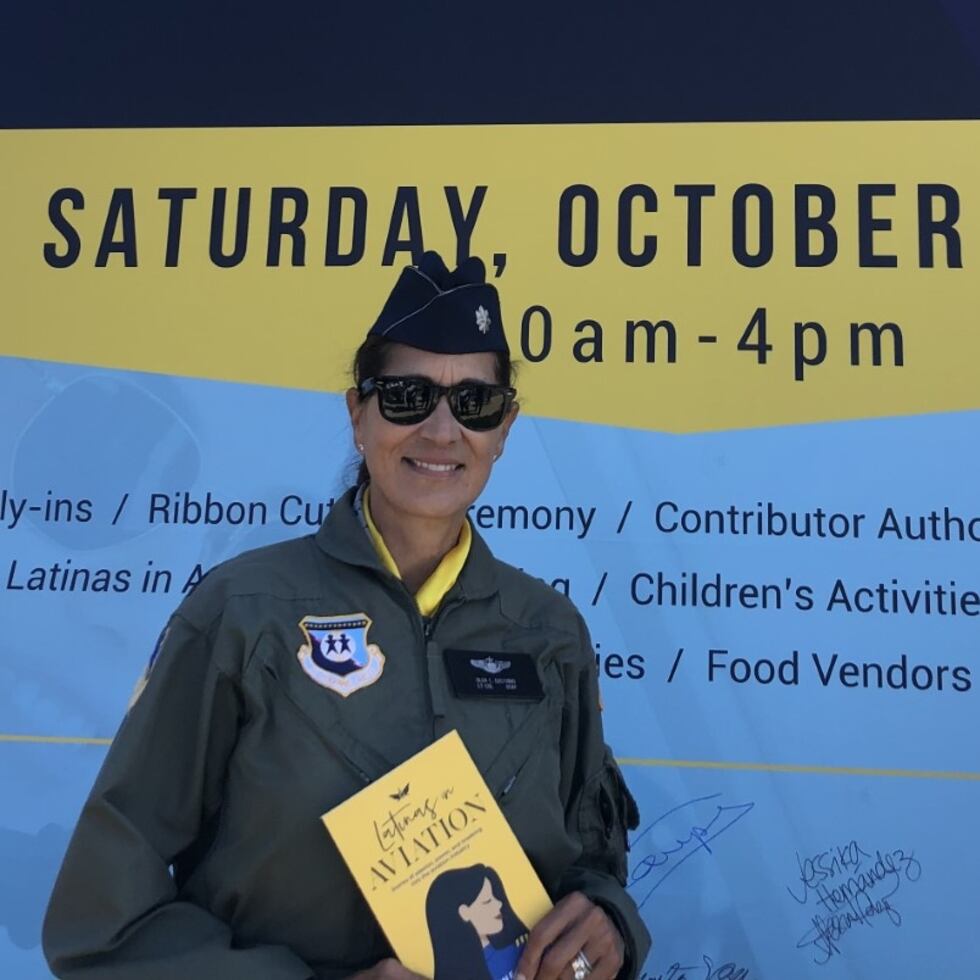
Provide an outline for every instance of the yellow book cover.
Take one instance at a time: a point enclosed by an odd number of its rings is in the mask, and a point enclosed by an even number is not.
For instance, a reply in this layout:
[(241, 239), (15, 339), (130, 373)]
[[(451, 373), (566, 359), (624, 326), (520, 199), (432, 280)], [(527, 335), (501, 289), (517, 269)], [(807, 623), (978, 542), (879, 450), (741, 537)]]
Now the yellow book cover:
[(530, 929), (552, 908), (549, 898), (457, 732), (451, 732), (321, 817), (400, 961), (411, 970), (435, 980), (511, 980)]

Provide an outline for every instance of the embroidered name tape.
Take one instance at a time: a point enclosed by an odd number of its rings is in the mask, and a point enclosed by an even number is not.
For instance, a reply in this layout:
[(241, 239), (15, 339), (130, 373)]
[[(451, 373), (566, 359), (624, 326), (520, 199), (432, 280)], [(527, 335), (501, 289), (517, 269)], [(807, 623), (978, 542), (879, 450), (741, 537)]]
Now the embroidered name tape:
[(509, 652), (505, 655), (471, 650), (446, 649), (443, 654), (448, 677), (455, 696), (462, 698), (499, 698), (528, 701), (541, 701), (544, 697), (544, 691), (533, 657), (529, 654)]

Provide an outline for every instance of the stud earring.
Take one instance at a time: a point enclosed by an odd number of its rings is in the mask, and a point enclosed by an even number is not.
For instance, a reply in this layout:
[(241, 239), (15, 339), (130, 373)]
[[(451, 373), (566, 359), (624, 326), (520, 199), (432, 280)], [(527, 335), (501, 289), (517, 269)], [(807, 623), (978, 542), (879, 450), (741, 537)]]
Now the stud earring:
[(364, 454), (365, 450), (363, 443), (357, 443), (356, 447), (359, 453), (362, 455)]

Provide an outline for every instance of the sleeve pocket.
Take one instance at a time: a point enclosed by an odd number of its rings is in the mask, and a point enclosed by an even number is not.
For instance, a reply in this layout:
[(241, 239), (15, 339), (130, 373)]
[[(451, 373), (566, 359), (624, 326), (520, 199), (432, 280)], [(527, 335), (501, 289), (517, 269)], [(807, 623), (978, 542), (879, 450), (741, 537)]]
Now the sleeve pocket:
[(579, 812), (579, 827), (587, 861), (592, 866), (614, 875), (624, 885), (627, 873), (628, 830), (636, 829), (639, 823), (639, 810), (608, 747), (606, 745), (601, 769), (590, 780), (583, 795)]

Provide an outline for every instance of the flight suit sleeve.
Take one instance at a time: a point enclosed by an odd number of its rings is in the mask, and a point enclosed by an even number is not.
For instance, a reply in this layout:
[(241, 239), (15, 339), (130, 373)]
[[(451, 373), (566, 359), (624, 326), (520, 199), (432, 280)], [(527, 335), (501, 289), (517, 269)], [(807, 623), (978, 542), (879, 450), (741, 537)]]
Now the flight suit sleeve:
[(80, 816), (52, 895), (43, 928), (43, 945), (51, 969), (57, 977), (86, 980), (213, 980), (217, 977), (251, 980), (311, 980), (315, 972), (285, 946), (236, 947), (228, 925), (198, 905), (181, 899), (170, 867), (185, 853), (194, 853), (217, 817), (228, 758), (234, 746), (242, 715), (240, 687), (230, 666), (241, 653), (232, 649), (241, 640), (218, 629), (218, 622), (202, 632), (178, 613), (171, 619), (143, 691), (122, 723)]
[(562, 875), (558, 898), (577, 889), (602, 907), (614, 922), (625, 940), (626, 956), (619, 980), (634, 980), (639, 974), (650, 947), (650, 937), (633, 900), (626, 891), (627, 873), (627, 831), (638, 826), (639, 812), (614, 759), (603, 739), (598, 684), (594, 656), (586, 625), (579, 619), (581, 639), (588, 661), (566, 679), (566, 712), (563, 733), (561, 782), (568, 832), (580, 840), (582, 847), (580, 858)]

